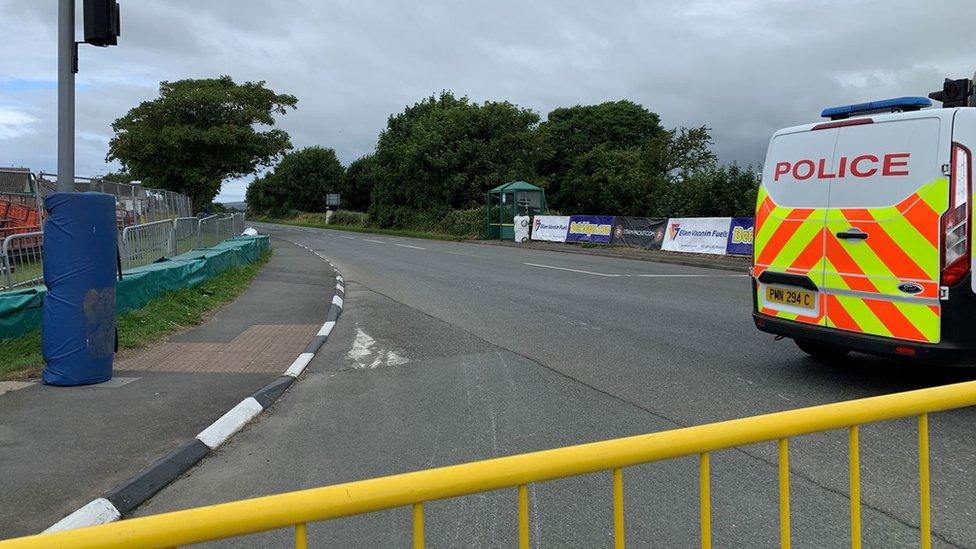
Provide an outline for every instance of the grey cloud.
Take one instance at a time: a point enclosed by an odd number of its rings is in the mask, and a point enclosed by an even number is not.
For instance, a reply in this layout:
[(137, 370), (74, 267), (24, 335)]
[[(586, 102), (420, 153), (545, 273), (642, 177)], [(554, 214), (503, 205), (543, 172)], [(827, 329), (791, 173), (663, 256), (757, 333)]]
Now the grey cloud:
[[(299, 96), (299, 109), (279, 119), (297, 147), (316, 144), (334, 147), (346, 163), (371, 150), (389, 115), (426, 96), (446, 88), (478, 100), (508, 100), (545, 114), (556, 106), (629, 98), (659, 113), (667, 125), (709, 125), (721, 161), (759, 164), (769, 135), (776, 128), (815, 120), (823, 106), (903, 95), (922, 95), (937, 88), (944, 76), (964, 77), (974, 71), (966, 0), (946, 0), (937, 6), (907, 0), (798, 2), (782, 0), (726, 2), (701, 0), (640, 2), (381, 2), (259, 1), (123, 0), (123, 35), (118, 48), (82, 49), (78, 99), (77, 173), (100, 173), (113, 168), (104, 163), (111, 121), (142, 100), (154, 97), (158, 81), (228, 74), (239, 80), (266, 80), (273, 89)], [(0, 1), (0, 78), (55, 79), (55, 2)], [(12, 95), (0, 90), (0, 107), (14, 105), (36, 118), (32, 133), (0, 140), (1, 164), (21, 164), (52, 170), (55, 164), (55, 94), (48, 89)], [(225, 184), (222, 197), (231, 200), (242, 197), (246, 181), (231, 181)]]

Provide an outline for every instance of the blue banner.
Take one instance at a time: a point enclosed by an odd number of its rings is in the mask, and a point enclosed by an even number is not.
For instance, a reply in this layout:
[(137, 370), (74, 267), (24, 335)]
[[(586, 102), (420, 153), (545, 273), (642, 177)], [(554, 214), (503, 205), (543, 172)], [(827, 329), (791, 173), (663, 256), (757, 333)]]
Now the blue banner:
[(609, 244), (611, 239), (615, 216), (593, 215), (574, 215), (570, 217), (569, 228), (566, 239), (567, 242), (591, 242)]
[(732, 255), (753, 255), (754, 218), (732, 218), (726, 248), (726, 253)]

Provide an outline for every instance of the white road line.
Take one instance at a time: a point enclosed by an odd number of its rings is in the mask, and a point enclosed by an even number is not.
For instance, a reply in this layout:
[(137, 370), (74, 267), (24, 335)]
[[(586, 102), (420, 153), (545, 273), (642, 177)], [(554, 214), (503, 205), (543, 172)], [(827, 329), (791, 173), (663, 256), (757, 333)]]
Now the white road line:
[(357, 240), (355, 239), (357, 238), (348, 236), (342, 235), (337, 235), (338, 237), (351, 240)]
[(536, 267), (553, 269), (558, 270), (578, 273), (598, 276), (607, 277), (620, 277), (623, 275), (615, 274), (601, 273), (583, 270), (562, 267), (547, 265), (531, 263), (523, 263), (524, 265)]
[(602, 273), (584, 270), (562, 267), (531, 263), (523, 263), (524, 265), (578, 273), (604, 277), (611, 277), (615, 278), (622, 277), (659, 278), (737, 278), (750, 276), (746, 274), (684, 274), (680, 273), (676, 274), (624, 274)]
[(377, 240), (363, 238), (362, 240), (367, 242), (384, 244), (386, 243), (385, 241), (381, 241)]
[(650, 278), (731, 278), (748, 277), (748, 274), (636, 274), (635, 277)]
[(450, 251), (444, 250), (440, 250), (445, 253), (455, 255), (456, 255), (479, 258), (484, 259), (489, 259), (485, 256), (481, 256), (481, 255)]
[(404, 244), (394, 243), (395, 247), (396, 246), (413, 249), (422, 250), (426, 250), (426, 248), (418, 246)]

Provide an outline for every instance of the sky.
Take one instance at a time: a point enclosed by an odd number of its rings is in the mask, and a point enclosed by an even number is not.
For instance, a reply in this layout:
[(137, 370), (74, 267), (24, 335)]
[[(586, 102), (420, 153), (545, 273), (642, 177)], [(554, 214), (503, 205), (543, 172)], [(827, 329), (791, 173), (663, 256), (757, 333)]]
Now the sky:
[[(77, 79), (76, 174), (99, 175), (119, 167), (105, 162), (112, 122), (142, 101), (157, 98), (159, 81), (229, 75), (239, 82), (262, 80), (274, 91), (298, 96), (298, 109), (277, 118), (296, 148), (313, 145), (333, 147), (345, 164), (372, 151), (389, 115), (444, 89), (477, 101), (507, 100), (545, 115), (556, 107), (630, 99), (659, 114), (667, 127), (705, 125), (711, 128), (715, 151), (722, 163), (761, 165), (769, 136), (776, 129), (817, 120), (822, 107), (906, 95), (923, 95), (941, 88), (942, 79), (971, 77), (976, 67), (970, 0), (909, 1), (659, 0), (602, 2), (561, 0), (431, 1), (426, 2), (294, 0), (121, 0), (122, 35), (116, 48), (81, 47)], [(28, 166), (35, 171), (56, 172), (57, 0), (0, 0), (0, 151), (0, 166)], [(241, 201), (250, 178), (224, 182), (218, 201)], [(76, 36), (83, 38), (79, 0)]]

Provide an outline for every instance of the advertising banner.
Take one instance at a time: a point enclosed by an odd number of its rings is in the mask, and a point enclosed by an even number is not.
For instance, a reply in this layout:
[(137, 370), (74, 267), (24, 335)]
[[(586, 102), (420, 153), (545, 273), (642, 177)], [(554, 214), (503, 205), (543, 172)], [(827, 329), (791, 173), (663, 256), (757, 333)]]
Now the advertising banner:
[(662, 250), (725, 255), (730, 230), (731, 218), (727, 217), (716, 217), (714, 218), (673, 218), (669, 219), (662, 246)]
[(616, 217), (613, 233), (612, 244), (655, 250), (661, 249), (667, 225), (668, 218), (628, 217)]
[(753, 255), (754, 218), (732, 218), (731, 221), (726, 250), (728, 254), (739, 255)]
[(611, 239), (612, 231), (614, 223), (614, 216), (574, 215), (570, 217), (569, 229), (566, 238), (566, 242), (591, 242), (609, 244)]
[(540, 216), (538, 215), (533, 217), (533, 225), (531, 235), (532, 240), (560, 242), (566, 242), (570, 221), (570, 216)]

